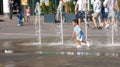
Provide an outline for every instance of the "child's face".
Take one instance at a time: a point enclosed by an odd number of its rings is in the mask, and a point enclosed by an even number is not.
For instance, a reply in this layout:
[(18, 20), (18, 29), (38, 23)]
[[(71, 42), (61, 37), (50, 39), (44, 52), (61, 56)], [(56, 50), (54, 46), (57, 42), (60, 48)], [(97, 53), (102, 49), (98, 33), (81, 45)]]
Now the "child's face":
[(30, 9), (30, 6), (28, 6), (28, 9)]
[(76, 24), (73, 20), (72, 22), (72, 26), (76, 26)]

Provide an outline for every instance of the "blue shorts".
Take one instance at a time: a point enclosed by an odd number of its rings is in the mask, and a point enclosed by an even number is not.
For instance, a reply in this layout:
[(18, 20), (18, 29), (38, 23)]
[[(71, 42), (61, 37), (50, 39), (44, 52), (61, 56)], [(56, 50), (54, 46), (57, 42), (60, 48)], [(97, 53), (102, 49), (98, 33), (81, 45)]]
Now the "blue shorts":
[(83, 41), (84, 39), (84, 34), (81, 30), (80, 35), (79, 35), (75, 38), (80, 41)]
[(108, 12), (103, 12), (102, 17), (102, 19), (107, 19), (108, 17)]
[(84, 19), (85, 17), (85, 12), (83, 11), (78, 11), (77, 16), (77, 18)]

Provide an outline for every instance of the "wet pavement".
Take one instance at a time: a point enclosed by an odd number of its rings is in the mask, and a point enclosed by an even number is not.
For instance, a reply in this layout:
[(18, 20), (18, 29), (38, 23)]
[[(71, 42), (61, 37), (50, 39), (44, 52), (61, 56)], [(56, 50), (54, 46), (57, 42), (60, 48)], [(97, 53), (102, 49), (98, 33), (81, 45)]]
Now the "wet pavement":
[(65, 43), (67, 44), (62, 45), (58, 45), (56, 42), (54, 46), (52, 42), (52, 45), (48, 44), (47, 45), (43, 44), (42, 45), (33, 43), (34, 41), (35, 43), (34, 39), (24, 39), (18, 40), (20, 39), (16, 39), (14, 40), (0, 40), (1, 46), (0, 53), (1, 51), (0, 58), (0, 67), (119, 67), (120, 65), (120, 46), (118, 45), (114, 46), (114, 47), (109, 45), (104, 46), (96, 45), (91, 45), (89, 48), (85, 46), (82, 47), (84, 48), (76, 48), (76, 45), (75, 47), (73, 43), (72, 45)]
[[(110, 44), (112, 43), (111, 29), (105, 30), (107, 29), (99, 30), (94, 30), (90, 28), (90, 30), (88, 27), (88, 40), (90, 43), (91, 44), (89, 48), (83, 45), (83, 47), (81, 48), (76, 48), (76, 44), (77, 45), (73, 39), (71, 38), (72, 28), (70, 23), (65, 23), (64, 26), (64, 44), (60, 44), (60, 38), (59, 33), (58, 35), (60, 29), (59, 25), (61, 24), (57, 23), (58, 24), (50, 23), (52, 24), (46, 23), (41, 23), (42, 27), (41, 33), (42, 37), (42, 44), (39, 44), (37, 40), (37, 37), (35, 33), (34, 24), (29, 25), (25, 24), (25, 26), (19, 27), (15, 26), (17, 25), (17, 20), (15, 19), (12, 20), (4, 19), (4, 21), (0, 21), (1, 22), (0, 29), (0, 67), (119, 67), (120, 65), (120, 33), (119, 29), (120, 27), (118, 27), (118, 31), (117, 34), (114, 34), (114, 44)], [(83, 31), (85, 31), (84, 24), (84, 22), (82, 27)], [(32, 18), (32, 22), (34, 22), (34, 18)], [(42, 22), (44, 21), (42, 20), (41, 20)]]
[(68, 55), (70, 56), (66, 55), (48, 55), (32, 54), (3, 54), (1, 55), (0, 56), (0, 60), (1, 58), (0, 62), (0, 64), (1, 62), (0, 67), (119, 67), (120, 65), (120, 58), (118, 57), (110, 57), (106, 56), (108, 57), (100, 56), (91, 56), (93, 55), (89, 56), (74, 56)]

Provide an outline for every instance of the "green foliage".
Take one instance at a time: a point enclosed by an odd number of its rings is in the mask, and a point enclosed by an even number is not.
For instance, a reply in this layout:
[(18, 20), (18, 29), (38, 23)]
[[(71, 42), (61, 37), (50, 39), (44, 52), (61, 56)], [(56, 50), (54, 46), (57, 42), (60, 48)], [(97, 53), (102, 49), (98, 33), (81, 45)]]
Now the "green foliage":
[(45, 14), (49, 13), (48, 12), (47, 7), (44, 2), (43, 4), (42, 2), (42, 7), (41, 5), (42, 10), (44, 13)]
[(73, 1), (73, 0), (70, 0), (70, 12), (74, 13), (75, 4), (74, 6)]
[(118, 6), (120, 10), (120, 1), (118, 1)]
[(41, 7), (43, 12), (45, 13), (43, 14), (54, 13), (54, 5), (51, 0), (50, 2), (49, 0), (49, 6), (46, 6), (44, 2), (43, 2)]
[(54, 13), (54, 9), (53, 2), (51, 1), (49, 1), (49, 11), (50, 13)]

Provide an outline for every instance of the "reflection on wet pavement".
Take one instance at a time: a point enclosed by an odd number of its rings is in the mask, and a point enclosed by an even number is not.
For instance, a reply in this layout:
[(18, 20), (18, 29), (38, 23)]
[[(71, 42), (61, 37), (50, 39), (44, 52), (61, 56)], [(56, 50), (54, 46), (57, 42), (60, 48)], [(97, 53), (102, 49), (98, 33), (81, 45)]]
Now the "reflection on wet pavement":
[(1, 57), (5, 59), (3, 60), (2, 58), (2, 61), (0, 60), (0, 67), (119, 67), (120, 65), (120, 58), (118, 57), (108, 57), (98, 56), (100, 57), (94, 56), (95, 57), (91, 56), (77, 56), (69, 55), (71, 56), (65, 55), (45, 55), (35, 54), (31, 54), (15, 55), (10, 54), (8, 55), (4, 55), (0, 56), (0, 58), (1, 60)]
[[(62, 45), (57, 45), (57, 43), (49, 43), (49, 45), (45, 43), (44, 43), (41, 45), (35, 45), (34, 40), (28, 40), (24, 39), (26, 40), (7, 40), (0, 41), (0, 54), (0, 67), (119, 67), (120, 65), (120, 49), (119, 44), (114, 45), (116, 46), (106, 45), (101, 45), (95, 44), (90, 46), (89, 48), (85, 46), (82, 47), (84, 48), (76, 48), (75, 44), (71, 44), (70, 40), (69, 40), (65, 42), (69, 42)], [(53, 45), (54, 44), (56, 45)]]

